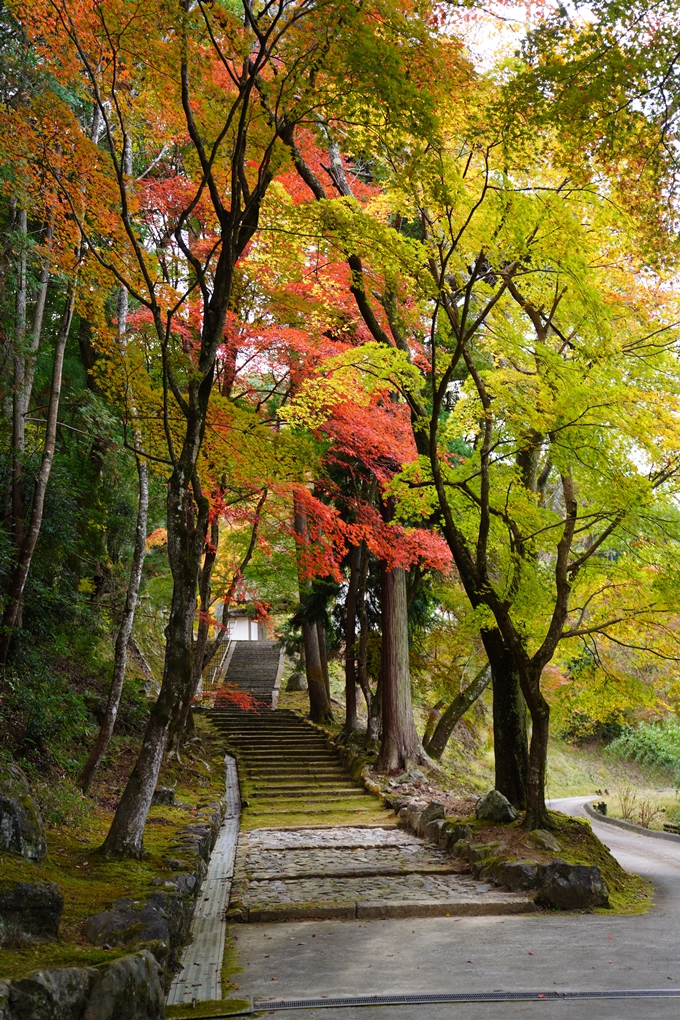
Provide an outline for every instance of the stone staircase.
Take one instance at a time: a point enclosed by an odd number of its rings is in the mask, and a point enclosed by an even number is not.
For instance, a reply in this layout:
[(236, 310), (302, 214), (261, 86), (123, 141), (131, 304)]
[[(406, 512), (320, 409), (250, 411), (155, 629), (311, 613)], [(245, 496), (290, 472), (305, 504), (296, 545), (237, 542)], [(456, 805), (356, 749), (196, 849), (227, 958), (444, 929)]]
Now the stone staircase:
[(263, 709), (255, 712), (228, 709), (211, 712), (213, 723), (224, 735), (227, 748), (237, 758), (242, 799), (242, 828), (248, 829), (269, 826), (312, 826), (321, 824), (394, 823), (394, 816), (377, 799), (355, 784), (342, 764), (336, 751), (328, 742), (324, 734), (291, 711)]
[(275, 641), (239, 641), (234, 643), (229, 657), (224, 683), (250, 694), (262, 704), (276, 708), (284, 654)]
[(469, 876), (467, 864), (453, 859), (424, 840), (396, 827), (395, 817), (379, 799), (355, 784), (325, 734), (291, 711), (264, 709), (247, 712), (232, 707), (211, 712), (212, 723), (224, 735), (225, 749), (237, 759), (242, 801), (241, 825), (228, 920), (239, 922), (291, 921), (304, 919), (377, 918), (513, 913), (535, 909), (528, 896), (502, 892)]

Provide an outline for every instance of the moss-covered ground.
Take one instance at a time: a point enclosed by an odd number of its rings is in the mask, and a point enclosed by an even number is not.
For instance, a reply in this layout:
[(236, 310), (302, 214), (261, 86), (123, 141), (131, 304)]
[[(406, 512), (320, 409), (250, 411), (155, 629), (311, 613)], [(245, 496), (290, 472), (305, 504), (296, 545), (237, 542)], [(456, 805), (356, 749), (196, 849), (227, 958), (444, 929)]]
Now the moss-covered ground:
[[(165, 855), (177, 856), (176, 850), (171, 853), (170, 846), (179, 831), (194, 820), (197, 814), (211, 802), (223, 796), (225, 779), (222, 743), (209, 725), (200, 716), (197, 722), (199, 740), (192, 745), (194, 750), (182, 756), (182, 761), (166, 761), (159, 782), (163, 785), (175, 787), (178, 806), (153, 807), (148, 816), (144, 839), (145, 859), (117, 861), (105, 858), (98, 852), (112, 819), (116, 797), (111, 795), (111, 786), (120, 789), (121, 775), (113, 761), (105, 763), (91, 797), (76, 796), (73, 787), (64, 785), (64, 801), (70, 805), (61, 821), (48, 824), (46, 831), (48, 853), (43, 861), (36, 864), (14, 854), (0, 853), (0, 877), (30, 882), (50, 881), (59, 884), (64, 896), (64, 908), (58, 942), (0, 951), (0, 978), (13, 978), (43, 967), (97, 965), (125, 953), (124, 949), (107, 951), (93, 947), (84, 936), (82, 925), (88, 916), (108, 908), (114, 900), (124, 896), (132, 898), (148, 893), (151, 880), (166, 871)], [(59, 804), (59, 791), (53, 789), (50, 794), (52, 807)]]

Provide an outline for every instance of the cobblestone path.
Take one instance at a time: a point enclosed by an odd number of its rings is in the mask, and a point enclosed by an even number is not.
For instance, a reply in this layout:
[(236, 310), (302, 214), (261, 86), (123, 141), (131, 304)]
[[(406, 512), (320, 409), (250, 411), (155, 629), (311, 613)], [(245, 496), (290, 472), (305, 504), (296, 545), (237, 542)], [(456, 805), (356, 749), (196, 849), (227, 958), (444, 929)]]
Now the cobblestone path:
[(500, 892), (491, 885), (472, 880), (465, 866), (421, 839), (396, 827), (395, 815), (353, 781), (324, 734), (290, 711), (213, 712), (213, 722), (224, 732), (226, 747), (237, 758), (242, 800), (241, 826), (228, 921), (253, 922), (316, 919), (418, 917), (473, 914), (518, 913), (535, 909), (532, 900), (524, 895)]
[(498, 892), (493, 886), (473, 880), (461, 864), (419, 838), (396, 828), (340, 826), (329, 829), (306, 829), (290, 830), (262, 829), (240, 834), (229, 919), (253, 922), (312, 919), (397, 918), (449, 915), (453, 916), (524, 912), (534, 909), (533, 901), (522, 895)]

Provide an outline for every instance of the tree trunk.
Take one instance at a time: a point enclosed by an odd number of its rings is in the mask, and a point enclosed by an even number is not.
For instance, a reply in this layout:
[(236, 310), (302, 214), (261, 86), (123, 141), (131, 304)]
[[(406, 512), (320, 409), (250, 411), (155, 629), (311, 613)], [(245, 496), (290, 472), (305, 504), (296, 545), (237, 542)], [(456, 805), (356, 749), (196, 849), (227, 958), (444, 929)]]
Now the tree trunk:
[[(25, 358), (25, 349), (27, 314), (27, 213), (25, 208), (19, 208), (17, 216), (17, 229), (21, 236), (15, 305), (14, 349), (14, 375), (12, 429), (12, 491), (11, 502), (12, 532), (17, 561), (19, 559), (24, 538), (24, 520), (25, 516), (24, 493), (25, 418), (24, 398), (26, 381), (25, 376), (26, 363)], [(20, 604), (17, 611), (17, 617), (21, 612)]]
[(70, 330), (75, 301), (76, 280), (72, 280), (69, 286), (60, 328), (55, 345), (51, 386), (46, 422), (46, 429), (41, 463), (35, 482), (29, 525), (23, 540), (9, 586), (7, 601), (3, 619), (3, 633), (0, 642), (0, 664), (6, 662), (13, 633), (20, 615), (25, 587), (41, 526), (46, 492), (54, 456), (65, 347)]
[(114, 729), (122, 693), (127, 661), (127, 651), (131, 636), (145, 555), (149, 495), (147, 462), (138, 454), (136, 458), (138, 477), (138, 508), (134, 549), (123, 617), (118, 632), (115, 644), (113, 676), (103, 723), (88, 759), (79, 777), (78, 782), (83, 792), (87, 793), (95, 774), (107, 750)]
[(407, 768), (424, 757), (416, 728), (412, 709), (409, 658), (406, 573), (402, 567), (389, 570), (381, 563), (382, 650), (381, 659), (382, 695), (382, 737), (377, 766), (388, 773)]
[(193, 430), (202, 431), (200, 418), (189, 423), (187, 438), (180, 458), (169, 479), (167, 499), (168, 529), (168, 557), (173, 578), (173, 592), (169, 620), (166, 629), (166, 646), (162, 684), (158, 698), (151, 710), (140, 752), (119, 804), (110, 829), (102, 847), (102, 853), (107, 856), (140, 858), (144, 855), (143, 836), (146, 819), (161, 767), (171, 721), (178, 702), (192, 673), (192, 648), (197, 586), (208, 521), (208, 501), (202, 495), (191, 456), (201, 447)]
[[(317, 723), (329, 722), (333, 720), (332, 708), (326, 686), (320, 649), (318, 628), (315, 623), (303, 620), (302, 627), (305, 656), (305, 666), (310, 706), (310, 719)], [(294, 528), (298, 542), (298, 580), (301, 602), (305, 593), (311, 586), (311, 580), (303, 576), (301, 561), (301, 550), (309, 543), (306, 515), (296, 500), (294, 510)]]
[(365, 698), (369, 719), (373, 699), (368, 672), (368, 618), (366, 608), (366, 590), (369, 561), (369, 554), (366, 544), (362, 542), (361, 549), (361, 555), (356, 603), (356, 612), (359, 625), (359, 635), (357, 665), (357, 678)]
[[(107, 750), (114, 729), (122, 693), (126, 669), (128, 648), (131, 637), (146, 550), (146, 541), (149, 497), (147, 461), (141, 456), (141, 436), (135, 427), (134, 442), (138, 481), (138, 507), (134, 548), (123, 616), (115, 642), (113, 675), (103, 723), (91, 752), (78, 780), (82, 790), (86, 793)], [(122, 285), (118, 293), (118, 332), (121, 348), (125, 350), (128, 310), (128, 292)], [(133, 403), (130, 414), (135, 421), (136, 410)]]
[(331, 700), (327, 647), (327, 639), (325, 626), (322, 621), (317, 620), (316, 625), (321, 664), (327, 698), (330, 704)]
[(545, 802), (545, 787), (548, 747), (550, 707), (540, 690), (540, 676), (542, 671), (530, 674), (523, 685), (532, 720), (532, 731), (529, 758), (526, 813), (523, 826), (528, 829), (551, 828), (552, 826)]
[(382, 677), (380, 674), (376, 684), (376, 688), (371, 698), (367, 721), (366, 740), (365, 742), (367, 749), (379, 749), (381, 734), (382, 736)]
[(206, 547), (199, 586), (200, 607), (197, 634), (193, 652), (193, 666), (190, 687), (184, 693), (172, 725), (177, 751), (182, 740), (190, 713), (192, 701), (198, 693), (205, 666), (204, 660), (208, 636), (211, 586), (212, 573), (217, 554), (219, 539), (219, 521), (216, 517), (211, 526), (210, 542)]
[(310, 719), (317, 723), (331, 722), (333, 718), (332, 709), (327, 693), (322, 664), (318, 638), (318, 631), (316, 625), (305, 620), (302, 625), (305, 654), (305, 665), (310, 705)]
[(472, 681), (463, 691), (459, 693), (439, 719), (429, 740), (424, 740), (424, 747), (427, 754), (436, 760), (440, 759), (456, 724), (465, 713), (481, 695), (491, 681), (492, 675), (490, 666), (486, 664), (476, 675)]
[(356, 637), (357, 595), (360, 577), (361, 556), (362, 552), (361, 546), (353, 546), (350, 552), (350, 574), (345, 609), (344, 631), (345, 645), (345, 701), (346, 707), (343, 734), (348, 738), (357, 728), (357, 708), (356, 687), (357, 681), (356, 658)]
[(428, 710), (425, 728), (422, 742), (425, 749), (429, 743), (442, 716), (442, 710), (445, 705), (445, 701), (440, 699)]
[(526, 703), (521, 689), (518, 667), (506, 647), (498, 630), (482, 632), (482, 639), (492, 672), (493, 694), (493, 717), (495, 772), (495, 788), (505, 796), (519, 811), (527, 807), (527, 783), (529, 764), (526, 719)]
[(33, 317), (29, 344), (26, 355), (24, 387), (22, 398), (24, 420), (28, 412), (32, 393), (38, 350), (39, 350), (50, 277), (50, 261), (54, 229), (54, 216), (50, 213), (46, 226), (45, 240), (47, 251), (41, 269), (39, 285)]

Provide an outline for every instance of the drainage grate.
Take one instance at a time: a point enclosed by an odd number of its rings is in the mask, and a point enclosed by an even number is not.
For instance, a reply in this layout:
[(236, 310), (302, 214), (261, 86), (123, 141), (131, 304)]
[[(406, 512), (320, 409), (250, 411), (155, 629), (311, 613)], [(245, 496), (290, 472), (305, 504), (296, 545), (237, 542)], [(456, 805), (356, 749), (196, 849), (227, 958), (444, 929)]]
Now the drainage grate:
[(423, 993), (396, 995), (350, 996), (272, 1000), (256, 1000), (253, 1004), (254, 1011), (333, 1007), (337, 1008), (379, 1005), (491, 1002), (516, 1001), (598, 999), (651, 998), (680, 998), (680, 989), (615, 990), (595, 991), (547, 991), (505, 992), (501, 991), (458, 993)]

